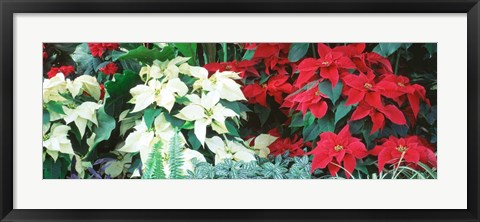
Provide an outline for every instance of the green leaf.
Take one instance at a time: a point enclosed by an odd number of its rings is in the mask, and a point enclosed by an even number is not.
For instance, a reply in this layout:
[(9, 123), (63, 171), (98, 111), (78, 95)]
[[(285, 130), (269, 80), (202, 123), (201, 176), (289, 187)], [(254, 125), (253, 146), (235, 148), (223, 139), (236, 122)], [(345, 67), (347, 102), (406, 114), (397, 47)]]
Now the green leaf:
[(251, 60), (255, 52), (255, 50), (246, 50), (246, 51), (242, 59), (243, 60)]
[(171, 59), (174, 57), (174, 50), (172, 46), (168, 46), (164, 47), (161, 51), (157, 49), (149, 49), (143, 46), (141, 46), (128, 52), (127, 53), (123, 52), (113, 51), (112, 54), (112, 60), (114, 61), (118, 60), (131, 59), (135, 59), (139, 61), (147, 64), (151, 64), (154, 60), (158, 60), (163, 61)]
[(428, 53), (428, 58), (430, 58), (434, 55), (433, 54), (437, 53), (437, 43), (426, 43), (424, 46), (426, 49)]
[(112, 116), (118, 116), (123, 111), (134, 106), (131, 104), (127, 103), (132, 97), (130, 93), (130, 89), (139, 84), (143, 83), (140, 78), (139, 75), (129, 70), (125, 70), (123, 74), (114, 74), (114, 80), (106, 82), (104, 85), (108, 95), (105, 100), (105, 109), (106, 113)]
[(42, 123), (44, 124), (48, 124), (50, 121), (50, 113), (47, 111), (43, 110), (43, 121)]
[(239, 137), (239, 135), (237, 127), (229, 121), (225, 121), (225, 123), (226, 127), (229, 132), (229, 134), (234, 136)]
[(153, 124), (155, 118), (161, 113), (161, 109), (149, 108), (145, 110), (144, 114), (144, 118), (146, 125), (147, 128), (150, 128), (152, 126), (152, 122)]
[(298, 112), (294, 114), (293, 113), (292, 120), (289, 127), (300, 127), (304, 126), (303, 117), (301, 112)]
[(398, 50), (402, 45), (401, 43), (379, 43), (373, 50), (373, 52), (375, 52), (385, 57), (387, 57), (389, 56)]
[(351, 105), (349, 106), (345, 106), (346, 101), (344, 100), (345, 101), (341, 101), (339, 105), (337, 106), (335, 114), (335, 124), (337, 124), (337, 123), (340, 119), (344, 117), (351, 111), (352, 107)]
[(176, 128), (181, 129), (185, 122), (186, 121), (177, 118), (166, 112), (164, 112), (165, 118), (169, 123), (171, 123), (174, 128)]
[(181, 128), (184, 129), (191, 130), (189, 129), (194, 129), (194, 122), (192, 121), (186, 121), (182, 126)]
[(49, 101), (46, 105), (47, 110), (50, 112), (54, 112), (60, 114), (65, 114), (62, 106), (62, 103), (54, 101)]
[(164, 170), (163, 163), (162, 147), (162, 143), (159, 141), (153, 145), (153, 147), (152, 151), (149, 155), (148, 159), (145, 163), (145, 169), (142, 175), (142, 179), (165, 179), (166, 177)]
[(188, 138), (187, 138), (189, 143), (190, 143), (192, 149), (197, 150), (200, 148), (202, 144), (200, 142), (197, 138), (193, 130), (189, 130), (188, 133)]
[(116, 123), (115, 119), (107, 114), (105, 111), (105, 107), (103, 105), (102, 107), (98, 109), (97, 114), (98, 128), (97, 126), (94, 130), (95, 135), (96, 134), (93, 145), (92, 145), (83, 159), (89, 159), (91, 155), (96, 148), (97, 145), (101, 142), (109, 139), (112, 131), (115, 129)]
[(181, 143), (180, 142), (179, 132), (176, 132), (170, 141), (169, 146), (169, 154), (168, 163), (170, 171), (169, 179), (180, 179), (184, 178), (183, 173), (182, 167), (184, 163), (182, 151), (183, 147)]
[(290, 47), (288, 58), (290, 62), (296, 62), (300, 60), (301, 58), (305, 56), (307, 52), (309, 47), (309, 43), (293, 43)]
[(196, 53), (197, 55), (197, 43), (175, 43), (175, 45), (179, 52), (185, 57), (191, 57), (191, 58), (188, 62), (188, 64), (193, 65), (198, 65), (197, 62)]
[(101, 59), (94, 57), (90, 54), (90, 51), (87, 43), (82, 43), (76, 47), (75, 51), (71, 56), (77, 65), (76, 66), (76, 73), (81, 73), (85, 75), (89, 75), (94, 73), (96, 72), (95, 70), (102, 61)]
[(326, 132), (333, 132), (334, 130), (334, 123), (333, 118), (329, 115), (327, 115), (321, 119), (317, 119), (314, 123), (304, 128), (302, 133), (305, 141), (312, 141), (318, 137), (321, 133)]
[(343, 83), (339, 81), (335, 87), (336, 88), (333, 88), (331, 82), (327, 80), (324, 81), (319, 83), (319, 90), (324, 94), (331, 100), (334, 105), (339, 98), (341, 94), (343, 86)]
[(261, 126), (263, 126), (266, 122), (268, 119), (271, 112), (271, 109), (263, 106), (261, 105), (256, 104), (254, 107), (254, 112), (257, 113), (260, 120)]

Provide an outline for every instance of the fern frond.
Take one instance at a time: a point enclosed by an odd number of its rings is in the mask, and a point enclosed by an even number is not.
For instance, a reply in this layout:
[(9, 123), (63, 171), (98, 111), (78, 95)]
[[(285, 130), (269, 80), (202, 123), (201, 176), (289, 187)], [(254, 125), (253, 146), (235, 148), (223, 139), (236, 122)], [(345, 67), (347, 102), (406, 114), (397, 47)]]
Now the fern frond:
[(166, 177), (164, 170), (163, 164), (162, 145), (161, 141), (159, 141), (153, 145), (153, 149), (151, 153), (150, 152), (149, 157), (146, 163), (145, 169), (142, 176), (142, 179), (165, 179)]
[(169, 178), (174, 179), (180, 179), (184, 178), (182, 167), (184, 163), (182, 151), (183, 147), (181, 143), (180, 142), (179, 132), (177, 130), (170, 141), (169, 152), (169, 157), (168, 161), (170, 172)]

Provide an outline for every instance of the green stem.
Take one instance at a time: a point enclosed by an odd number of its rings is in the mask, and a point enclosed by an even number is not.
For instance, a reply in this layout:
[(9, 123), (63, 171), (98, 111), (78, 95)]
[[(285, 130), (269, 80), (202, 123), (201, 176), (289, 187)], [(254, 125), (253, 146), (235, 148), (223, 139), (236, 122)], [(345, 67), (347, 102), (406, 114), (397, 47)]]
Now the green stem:
[(398, 71), (400, 56), (400, 52), (399, 51), (401, 50), (397, 50), (396, 54), (397, 52), (397, 54), (395, 66), (394, 74), (397, 75)]
[(316, 44), (312, 43), (311, 42), (312, 46), (311, 49), (312, 47), (312, 52), (313, 58), (317, 58), (316, 52), (315, 49), (315, 45)]

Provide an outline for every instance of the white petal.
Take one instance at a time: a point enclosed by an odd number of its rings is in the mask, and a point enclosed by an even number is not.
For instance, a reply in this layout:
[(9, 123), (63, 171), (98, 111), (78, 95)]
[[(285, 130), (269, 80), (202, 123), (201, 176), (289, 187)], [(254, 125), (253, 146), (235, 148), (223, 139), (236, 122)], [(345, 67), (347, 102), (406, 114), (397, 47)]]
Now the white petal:
[(208, 110), (209, 109), (213, 108), (219, 101), (220, 100), (220, 96), (217, 92), (213, 91), (214, 92), (210, 92), (205, 95), (204, 94), (201, 98), (201, 103), (204, 108)]
[(188, 105), (181, 110), (180, 110), (179, 114), (175, 115), (176, 117), (184, 120), (191, 121), (202, 119), (206, 117), (204, 112), (204, 108), (198, 105), (193, 104), (189, 104), (191, 105)]
[(205, 141), (206, 135), (206, 129), (207, 125), (205, 121), (205, 119), (200, 119), (196, 121), (195, 122), (194, 127), (194, 131), (195, 135), (200, 142), (203, 147)]
[(246, 162), (255, 161), (255, 158), (253, 154), (248, 152), (244, 150), (242, 150), (237, 152), (233, 155), (235, 160), (239, 161), (240, 160)]
[(130, 92), (131, 93), (133, 97), (131, 101), (129, 101), (135, 104), (134, 110), (133, 108), (132, 113), (140, 111), (144, 109), (153, 103), (155, 99), (155, 91), (149, 87), (144, 85), (137, 85), (137, 86), (131, 89)]
[(205, 139), (205, 142), (208, 147), (212, 152), (217, 153), (221, 150), (224, 150), (225, 146), (225, 144), (220, 137), (216, 136), (213, 136), (215, 137)]
[(275, 141), (276, 141), (278, 137), (272, 136), (268, 134), (261, 134), (255, 138), (255, 143), (254, 147), (259, 149), (268, 147), (270, 145)]
[(169, 80), (166, 86), (166, 88), (173, 92), (177, 93), (178, 95), (183, 96), (188, 93), (188, 88), (184, 82), (182, 82), (179, 78), (175, 78), (170, 80)]

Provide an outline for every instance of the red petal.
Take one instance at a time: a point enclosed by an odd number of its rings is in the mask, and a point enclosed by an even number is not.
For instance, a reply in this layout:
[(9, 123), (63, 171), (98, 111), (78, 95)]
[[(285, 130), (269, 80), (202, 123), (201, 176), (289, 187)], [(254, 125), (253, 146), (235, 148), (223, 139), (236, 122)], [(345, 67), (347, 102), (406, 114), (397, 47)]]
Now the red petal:
[(415, 163), (415, 164), (419, 162), (420, 158), (420, 156), (419, 152), (415, 150), (410, 149), (408, 150), (407, 150), (404, 156), (404, 159), (406, 162)]
[(337, 165), (332, 164), (328, 164), (328, 168), (330, 173), (332, 176), (336, 176), (336, 175), (340, 169)]
[(400, 125), (404, 125), (406, 124), (406, 120), (404, 115), (403, 114), (396, 106), (392, 105), (388, 105), (384, 107), (382, 113), (391, 121), (396, 124)]
[(360, 142), (353, 142), (348, 145), (348, 149), (350, 149), (355, 157), (360, 159), (366, 157), (368, 154), (368, 152), (364, 144)]
[(343, 162), (343, 166), (347, 172), (345, 174), (347, 179), (350, 178), (350, 174), (353, 174), (353, 172), (355, 168), (356, 164), (356, 160), (352, 155), (348, 154), (344, 156)]
[(376, 108), (381, 108), (383, 105), (381, 100), (381, 96), (380, 93), (374, 92), (370, 92), (365, 95), (365, 101), (370, 105)]
[(407, 94), (407, 97), (411, 106), (413, 113), (415, 118), (417, 118), (418, 113), (420, 108), (419, 107), (419, 102), (420, 104), (419, 98), (415, 95), (411, 94)]
[(326, 113), (328, 109), (328, 106), (326, 102), (325, 101), (321, 101), (321, 102), (311, 105), (309, 108), (313, 115), (317, 118), (322, 118)]
[(352, 69), (356, 68), (355, 64), (347, 57), (343, 57), (339, 58), (336, 62), (337, 66), (341, 68)]
[(355, 104), (360, 102), (365, 96), (365, 92), (363, 91), (358, 90), (353, 88), (351, 88), (348, 93), (347, 98), (347, 102), (346, 100), (345, 106), (347, 106)]
[(323, 58), (329, 53), (333, 50), (332, 49), (326, 45), (322, 43), (318, 43), (317, 47), (319, 48), (317, 50), (320, 57)]
[(383, 128), (385, 123), (384, 116), (383, 114), (378, 112), (374, 112), (373, 114), (370, 114), (371, 119), (373, 123), (372, 130), (371, 129), (371, 134), (372, 134), (378, 130)]
[(331, 65), (333, 66), (325, 67), (320, 68), (320, 76), (327, 79), (331, 82), (333, 87), (335, 87), (337, 83), (339, 78), (339, 74), (336, 66), (335, 65)]
[(350, 121), (351, 120), (358, 120), (363, 118), (369, 114), (371, 109), (370, 109), (367, 107), (359, 105), (352, 114)]

